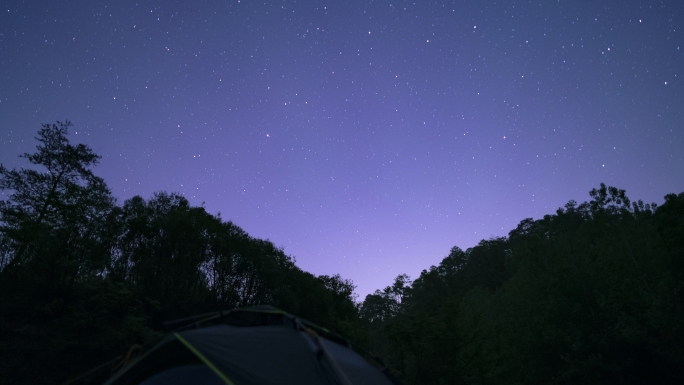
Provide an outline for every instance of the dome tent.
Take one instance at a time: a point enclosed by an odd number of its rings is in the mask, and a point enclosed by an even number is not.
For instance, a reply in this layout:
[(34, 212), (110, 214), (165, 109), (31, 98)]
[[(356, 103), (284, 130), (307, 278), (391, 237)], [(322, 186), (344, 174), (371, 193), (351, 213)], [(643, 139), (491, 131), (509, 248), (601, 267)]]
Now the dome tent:
[(339, 384), (343, 385), (370, 384), (400, 384), (373, 356), (368, 360), (354, 350), (348, 341), (316, 325), (270, 306), (261, 306), (216, 313), (178, 329), (169, 335), (139, 359), (120, 371), (107, 381), (104, 385), (211, 384), (248, 385), (277, 384)]

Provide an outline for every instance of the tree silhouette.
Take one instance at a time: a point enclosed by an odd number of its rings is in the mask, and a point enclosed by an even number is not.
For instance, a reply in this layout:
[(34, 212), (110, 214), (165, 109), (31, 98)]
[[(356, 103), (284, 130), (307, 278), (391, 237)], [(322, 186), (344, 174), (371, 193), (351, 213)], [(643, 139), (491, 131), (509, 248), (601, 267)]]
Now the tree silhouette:
[(95, 176), (91, 169), (101, 158), (83, 144), (71, 145), (67, 137), (70, 122), (43, 125), (36, 138), (40, 142), (34, 154), (25, 153), (21, 156), (40, 169), (26, 168), (10, 171), (0, 164), (0, 190), (11, 190), (10, 198), (0, 202), (0, 230), (5, 248), (10, 250), (11, 258), (5, 257), (1, 266), (3, 275), (16, 273), (20, 270), (28, 271), (38, 279), (55, 284), (72, 283), (79, 275), (84, 276), (102, 271), (107, 263), (106, 243), (103, 239), (107, 218), (115, 202), (102, 178)]

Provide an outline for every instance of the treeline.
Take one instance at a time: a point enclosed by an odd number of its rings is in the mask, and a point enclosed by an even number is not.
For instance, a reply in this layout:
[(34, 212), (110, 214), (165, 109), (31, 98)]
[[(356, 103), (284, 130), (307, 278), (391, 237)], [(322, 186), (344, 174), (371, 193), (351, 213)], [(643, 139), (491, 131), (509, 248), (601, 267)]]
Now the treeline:
[(368, 338), (378, 353), (410, 384), (663, 384), (684, 383), (684, 193), (667, 195), (662, 206), (630, 201), (623, 190), (602, 185), (590, 192), (591, 201), (577, 205), (573, 200), (556, 212), (539, 220), (525, 219), (507, 237), (485, 240), (465, 251), (455, 247), (439, 265), (426, 270), (413, 282), (405, 275), (398, 276), (393, 285), (366, 297), (360, 312), (368, 327)]
[(67, 139), (68, 123), (43, 126), (39, 132), (37, 152), (22, 155), (30, 164), (16, 171), (0, 167), (0, 330), (0, 382), (10, 384), (59, 384), (76, 378), (72, 384), (97, 384), (130, 358), (158, 341), (165, 333), (163, 322), (206, 312), (269, 303), (331, 329), (376, 352), (408, 384), (601, 384), (684, 383), (684, 193), (667, 195), (662, 206), (630, 201), (623, 190), (603, 185), (590, 192), (591, 201), (580, 204), (571, 201), (555, 213), (539, 220), (525, 219), (506, 237), (485, 240), (465, 251), (455, 247), (439, 265), (426, 270), (414, 281), (400, 274), (392, 285), (367, 296), (363, 303), (355, 303), (353, 283), (338, 276), (315, 276), (298, 268), (291, 257), (270, 242), (251, 237), (236, 225), (191, 205), (183, 196), (161, 192), (148, 199), (137, 196), (119, 204), (101, 179), (92, 172), (100, 157), (84, 144), (72, 145)]
[[(5, 197), (0, 203), (0, 382), (7, 384), (58, 384), (76, 378), (76, 383), (101, 383), (120, 362), (111, 359), (127, 352), (135, 354), (157, 342), (164, 333), (163, 322), (213, 311), (262, 304), (271, 304), (347, 335), (358, 335), (358, 307), (354, 300), (353, 283), (338, 276), (315, 276), (298, 268), (291, 257), (268, 241), (254, 238), (233, 223), (207, 213), (202, 207), (194, 207), (181, 195), (161, 192), (148, 199), (137, 196), (118, 204), (103, 180), (91, 171), (101, 158), (84, 144), (72, 145), (67, 138), (69, 122), (42, 126), (36, 138), (39, 144), (35, 153), (22, 155), (29, 163), (26, 167), (13, 171), (0, 166), (0, 191)], [(80, 378), (89, 369), (100, 367)]]

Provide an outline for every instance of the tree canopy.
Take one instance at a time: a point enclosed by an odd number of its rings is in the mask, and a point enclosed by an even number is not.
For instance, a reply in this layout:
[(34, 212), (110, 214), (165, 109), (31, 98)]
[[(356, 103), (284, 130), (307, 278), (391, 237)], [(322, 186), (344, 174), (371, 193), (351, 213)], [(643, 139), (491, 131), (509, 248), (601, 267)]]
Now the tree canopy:
[[(602, 184), (590, 192), (591, 201), (580, 204), (571, 201), (555, 213), (538, 220), (526, 218), (504, 238), (485, 240), (465, 251), (455, 247), (439, 265), (423, 271), (417, 279), (408, 283), (400, 275), (394, 285), (366, 297), (360, 313), (367, 323), (370, 338), (386, 360), (400, 371), (407, 383), (424, 384), (470, 383), (477, 384), (544, 383), (580, 384), (675, 383), (684, 380), (684, 308), (684, 194), (668, 194), (661, 206), (630, 201), (624, 190)], [(394, 300), (397, 282), (401, 282), (401, 301)]]

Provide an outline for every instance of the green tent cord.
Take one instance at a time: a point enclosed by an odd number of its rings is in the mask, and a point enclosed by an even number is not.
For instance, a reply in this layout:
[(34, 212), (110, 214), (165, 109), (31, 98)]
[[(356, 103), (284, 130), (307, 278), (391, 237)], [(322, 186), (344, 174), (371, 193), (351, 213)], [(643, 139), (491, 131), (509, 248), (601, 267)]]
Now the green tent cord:
[(177, 338), (193, 353), (199, 358), (227, 384), (230, 385), (236, 385), (226, 376), (210, 361), (200, 352), (179, 334), (180, 333), (175, 332), (174, 334), (176, 338)]

